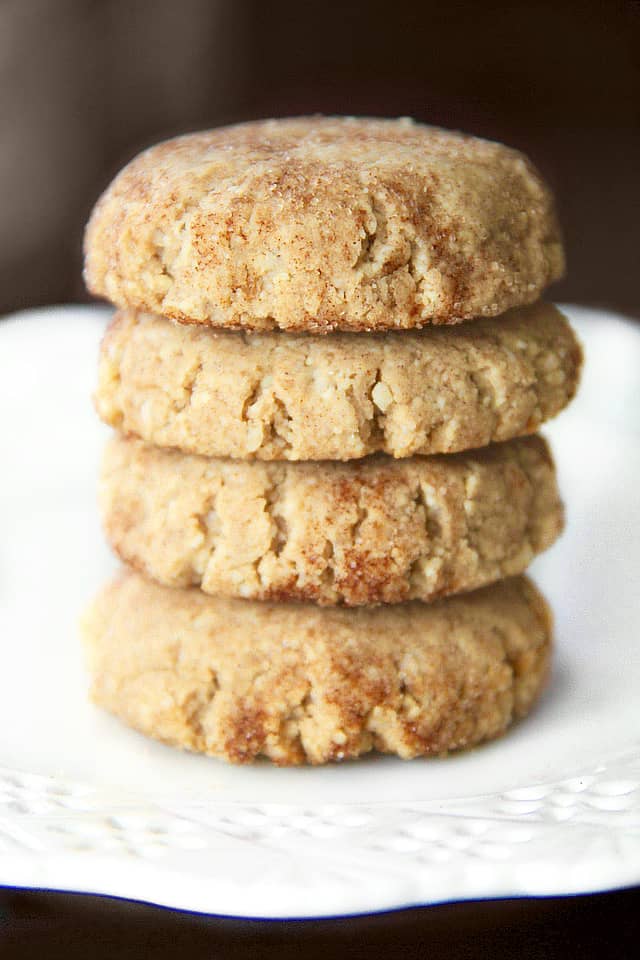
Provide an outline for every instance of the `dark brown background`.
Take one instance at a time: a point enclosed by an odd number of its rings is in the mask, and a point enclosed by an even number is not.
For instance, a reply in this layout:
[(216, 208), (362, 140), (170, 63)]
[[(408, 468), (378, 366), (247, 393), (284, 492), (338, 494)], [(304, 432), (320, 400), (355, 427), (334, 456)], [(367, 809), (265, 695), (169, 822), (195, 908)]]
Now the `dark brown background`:
[(186, 914), (101, 898), (12, 892), (4, 899), (12, 921), (3, 941), (2, 936), (2, 899), (0, 895), (0, 955), (3, 960), (126, 960), (204, 960), (217, 957), (221, 960), (376, 960), (586, 960), (637, 960), (640, 931), (637, 894), (628, 890), (591, 897), (513, 900), (443, 905), (420, 910), (414, 909), (370, 916), (312, 921), (248, 921)]
[(506, 141), (530, 154), (556, 189), (569, 252), (569, 275), (554, 291), (556, 298), (614, 306), (640, 315), (639, 259), (640, 239), (640, 134), (639, 3), (621, 0), (533, 0), (377, 2), (311, 2), (287, 0), (3, 0), (0, 11), (0, 312), (32, 304), (82, 299), (80, 275), (81, 232), (92, 203), (115, 171), (143, 146), (177, 132), (255, 117), (315, 112), (404, 115)]
[[(94, 199), (118, 168), (145, 145), (177, 132), (250, 118), (316, 112), (407, 116), (499, 139), (526, 150), (556, 189), (569, 252), (569, 276), (553, 293), (557, 298), (617, 307), (640, 317), (640, 191), (640, 133), (639, 4), (622, 0), (474, 2), (470, 0), (337, 2), (271, 0), (0, 0), (0, 312), (31, 305), (81, 299), (81, 230)], [(638, 892), (575, 899), (448, 906), (363, 919), (287, 925), (206, 919), (97, 899), (5, 891), (0, 897), (0, 956), (164, 956), (250, 956), (423, 957), (631, 957), (638, 938)]]

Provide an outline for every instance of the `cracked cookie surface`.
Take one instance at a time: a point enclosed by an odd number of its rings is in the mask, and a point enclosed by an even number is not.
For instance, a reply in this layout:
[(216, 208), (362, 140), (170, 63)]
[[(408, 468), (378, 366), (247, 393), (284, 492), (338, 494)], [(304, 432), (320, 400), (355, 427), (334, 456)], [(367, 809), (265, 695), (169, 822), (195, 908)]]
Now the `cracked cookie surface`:
[(575, 394), (581, 363), (581, 350), (565, 318), (552, 306), (541, 302), (526, 308), (517, 308), (503, 316), (456, 327), (380, 334), (334, 334), (330, 337), (281, 333), (252, 334), (184, 326), (154, 315), (125, 311), (117, 313), (102, 343), (95, 405), (104, 422), (154, 445), (207, 456), (273, 460), (349, 460), (377, 452), (403, 457), (476, 448), (531, 432), (562, 409)]
[(546, 442), (539, 437), (517, 439), (472, 452), (397, 460), (381, 455), (347, 463), (246, 462), (198, 457), (145, 446), (139, 441), (116, 436), (107, 445), (102, 472), (100, 501), (106, 535), (121, 558), (153, 579), (170, 586), (200, 586), (205, 593), (265, 600), (304, 600), (326, 605), (392, 603), (410, 599), (425, 600), (475, 588), (524, 570), (536, 554), (550, 546), (562, 530), (563, 516), (553, 464)]
[(241, 329), (328, 330), (405, 329), (500, 314), (512, 307), (534, 302), (565, 267), (551, 193), (522, 154), (496, 143), (407, 121), (315, 117), (250, 123), (184, 136), (152, 147), (133, 160), (116, 178), (95, 207), (85, 235), (85, 279), (90, 290), (121, 306), (141, 309), (186, 322)]
[(151, 583), (130, 571), (102, 591), (84, 618), (83, 630), (95, 702), (142, 732), (173, 745), (243, 764), (264, 755), (278, 764), (321, 763), (355, 757), (373, 749), (407, 758), (444, 754), (501, 735), (514, 720), (528, 713), (545, 683), (551, 654), (551, 619), (545, 600), (524, 576), (430, 605), (411, 603), (375, 608), (321, 610), (310, 604), (268, 604), (208, 597), (197, 590), (174, 590)]

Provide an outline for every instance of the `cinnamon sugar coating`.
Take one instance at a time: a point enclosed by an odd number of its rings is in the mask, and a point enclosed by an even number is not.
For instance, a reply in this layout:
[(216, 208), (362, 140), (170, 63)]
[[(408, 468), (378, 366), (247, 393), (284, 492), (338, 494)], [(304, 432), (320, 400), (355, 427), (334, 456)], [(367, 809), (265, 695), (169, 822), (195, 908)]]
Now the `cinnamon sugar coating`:
[(282, 329), (304, 331), (407, 329), (500, 314), (512, 307), (532, 303), (564, 270), (563, 252), (551, 194), (529, 161), (521, 153), (496, 143), (403, 120), (305, 117), (249, 123), (188, 135), (156, 145), (139, 155), (117, 176), (96, 205), (87, 229), (85, 279), (90, 290), (120, 306), (140, 309), (185, 322), (248, 330)]

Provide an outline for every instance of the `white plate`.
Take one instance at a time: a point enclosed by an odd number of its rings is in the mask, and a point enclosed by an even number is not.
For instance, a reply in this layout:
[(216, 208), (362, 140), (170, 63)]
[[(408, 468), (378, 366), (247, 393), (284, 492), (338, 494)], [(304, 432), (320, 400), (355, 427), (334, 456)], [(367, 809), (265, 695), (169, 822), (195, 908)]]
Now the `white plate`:
[(183, 754), (146, 740), (88, 704), (76, 624), (80, 611), (114, 566), (99, 531), (94, 502), (97, 461), (104, 436), (90, 405), (97, 346), (106, 314), (101, 308), (62, 308), (19, 315), (0, 324), (0, 634), (4, 648), (0, 679), (0, 883), (112, 894), (197, 911), (248, 917), (329, 916), (466, 898), (589, 892), (640, 882), (640, 541), (640, 329), (612, 315), (569, 308), (589, 357), (579, 400), (547, 430), (554, 443), (570, 523), (563, 539), (534, 565), (534, 573), (553, 604), (557, 619), (557, 651), (553, 681), (537, 711), (501, 741), (446, 760), (403, 762), (382, 757), (317, 769), (235, 768), (210, 759)]

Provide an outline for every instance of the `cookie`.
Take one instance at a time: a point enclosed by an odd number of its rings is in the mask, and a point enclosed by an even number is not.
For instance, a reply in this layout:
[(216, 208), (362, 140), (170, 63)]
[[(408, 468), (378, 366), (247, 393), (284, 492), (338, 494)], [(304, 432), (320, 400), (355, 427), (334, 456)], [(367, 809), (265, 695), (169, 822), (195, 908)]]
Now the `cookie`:
[(101, 505), (106, 535), (121, 559), (166, 586), (200, 586), (206, 593), (265, 600), (303, 600), (325, 604), (356, 605), (432, 598), (475, 588), (523, 571), (535, 555), (555, 541), (563, 524), (554, 468), (546, 443), (538, 437), (515, 440), (470, 453), (396, 460), (380, 455), (349, 463), (246, 462), (203, 458), (145, 446), (139, 441), (115, 436), (106, 449), (101, 486)]
[(121, 306), (145, 310), (181, 321), (236, 329), (305, 331), (405, 329), (501, 314), (510, 308), (534, 302), (548, 284), (563, 273), (563, 252), (551, 195), (532, 165), (519, 153), (500, 144), (403, 120), (316, 117), (256, 122), (184, 136), (150, 148), (132, 161), (116, 178), (95, 207), (86, 232), (86, 282), (91, 291)]
[(356, 757), (373, 749), (405, 758), (443, 754), (499, 736), (517, 718), (529, 712), (547, 677), (551, 648), (551, 618), (544, 599), (524, 576), (430, 605), (411, 603), (375, 608), (320, 608), (307, 604), (267, 604), (208, 597), (197, 590), (174, 590), (153, 584), (134, 573), (126, 573), (102, 591), (85, 617), (84, 630), (94, 701), (144, 733), (168, 743), (242, 764), (264, 755), (278, 764), (320, 763)]
[(125, 311), (115, 317), (102, 344), (96, 402), (99, 415), (107, 423), (150, 444), (207, 456), (271, 460), (349, 460), (380, 451), (396, 457), (468, 450), (531, 432), (565, 406), (575, 394), (581, 363), (581, 350), (565, 318), (552, 306), (540, 302), (532, 307), (515, 309), (503, 317), (457, 327), (378, 334), (299, 335), (282, 333), (250, 334), (185, 326), (148, 314)]

